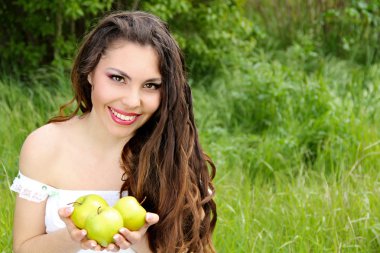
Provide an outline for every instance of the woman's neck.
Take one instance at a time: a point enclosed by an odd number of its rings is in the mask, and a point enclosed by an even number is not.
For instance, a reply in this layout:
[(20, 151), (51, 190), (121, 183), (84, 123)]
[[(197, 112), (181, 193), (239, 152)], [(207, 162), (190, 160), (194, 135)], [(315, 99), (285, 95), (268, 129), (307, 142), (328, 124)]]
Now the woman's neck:
[(99, 123), (96, 118), (89, 113), (77, 118), (78, 120), (77, 124), (79, 133), (83, 137), (83, 141), (88, 144), (88, 147), (95, 152), (98, 153), (98, 152), (103, 154), (107, 153), (114, 154), (116, 153), (119, 158), (125, 144), (129, 141), (130, 137), (126, 138), (120, 138), (113, 136), (103, 127), (98, 125)]

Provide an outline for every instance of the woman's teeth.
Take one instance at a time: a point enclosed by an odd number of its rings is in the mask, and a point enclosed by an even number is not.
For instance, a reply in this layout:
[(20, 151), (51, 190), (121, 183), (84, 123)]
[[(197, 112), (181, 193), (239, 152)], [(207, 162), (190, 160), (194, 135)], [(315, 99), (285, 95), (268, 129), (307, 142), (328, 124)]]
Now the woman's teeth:
[(123, 115), (117, 112), (112, 109), (111, 108), (112, 113), (118, 118), (125, 121), (131, 121), (135, 119), (137, 117), (135, 116), (129, 116)]

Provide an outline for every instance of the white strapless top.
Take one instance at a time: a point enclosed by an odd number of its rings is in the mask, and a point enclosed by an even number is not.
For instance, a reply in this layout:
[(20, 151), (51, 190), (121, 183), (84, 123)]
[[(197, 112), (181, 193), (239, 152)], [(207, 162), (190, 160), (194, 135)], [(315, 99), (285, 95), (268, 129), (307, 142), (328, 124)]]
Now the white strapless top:
[[(81, 196), (89, 194), (97, 194), (103, 197), (107, 201), (110, 206), (113, 206), (119, 198), (119, 191), (94, 191), (72, 190), (68, 190), (58, 189), (22, 175), (20, 171), (14, 180), (10, 189), (18, 193), (19, 197), (35, 202), (41, 202), (47, 199), (45, 214), (45, 219), (46, 233), (50, 233), (60, 229), (65, 228), (65, 223), (60, 218), (58, 214), (58, 209), (67, 206), (72, 203)], [(132, 253), (136, 251), (130, 249), (125, 250), (121, 250), (118, 252), (127, 253)], [(84, 253), (97, 252), (92, 250), (81, 250), (77, 253)], [(109, 251), (101, 251), (105, 253)]]

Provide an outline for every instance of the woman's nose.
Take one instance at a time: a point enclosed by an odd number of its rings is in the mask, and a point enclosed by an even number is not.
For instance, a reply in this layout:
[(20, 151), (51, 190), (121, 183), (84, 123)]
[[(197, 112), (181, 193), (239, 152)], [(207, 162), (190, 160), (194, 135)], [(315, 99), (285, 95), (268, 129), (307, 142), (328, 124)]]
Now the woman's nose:
[(128, 108), (135, 108), (140, 106), (141, 99), (140, 98), (140, 93), (138, 89), (136, 89), (130, 88), (132, 89), (128, 89), (123, 95), (122, 99), (122, 103)]

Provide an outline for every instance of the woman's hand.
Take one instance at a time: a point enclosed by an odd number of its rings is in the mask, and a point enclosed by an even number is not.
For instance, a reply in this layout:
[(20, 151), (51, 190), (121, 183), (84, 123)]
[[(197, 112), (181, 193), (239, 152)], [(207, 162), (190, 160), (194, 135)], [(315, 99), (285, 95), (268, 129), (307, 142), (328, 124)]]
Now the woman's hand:
[[(70, 218), (71, 212), (72, 214), (73, 208), (71, 207), (63, 207), (65, 208), (60, 208), (58, 212), (60, 217), (65, 224), (69, 234), (72, 240), (78, 242), (78, 243), (82, 249), (100, 250), (104, 249), (99, 245), (98, 245), (96, 241), (92, 240), (87, 240), (89, 239), (85, 236), (87, 235), (87, 231), (83, 229), (78, 229), (74, 224)], [(116, 251), (117, 247), (113, 244), (108, 247), (107, 246), (107, 250), (112, 251)]]
[[(127, 249), (134, 245), (140, 244), (144, 240), (146, 232), (150, 226), (155, 224), (159, 221), (159, 217), (157, 214), (148, 212), (146, 215), (146, 220), (145, 224), (140, 230), (136, 231), (131, 231), (125, 228), (121, 228), (119, 232), (119, 234), (114, 235), (114, 240), (117, 247), (121, 249)], [(146, 244), (145, 247), (149, 247)], [(144, 252), (146, 251), (141, 251)]]
[(88, 232), (84, 229), (78, 229), (74, 224), (70, 218), (73, 209), (74, 208), (70, 207), (59, 208), (59, 215), (65, 224), (69, 234), (72, 240), (78, 242), (81, 248), (86, 250), (89, 249), (99, 251), (106, 249), (107, 251), (116, 252), (120, 249), (127, 249), (136, 244), (140, 243), (144, 237), (148, 228), (152, 225), (157, 223), (160, 217), (156, 214), (147, 212), (146, 217), (146, 223), (140, 230), (136, 231), (131, 231), (125, 228), (121, 228), (118, 235), (117, 233), (114, 237), (115, 243), (109, 244), (106, 248), (102, 247), (94, 240), (89, 240), (86, 236)]

